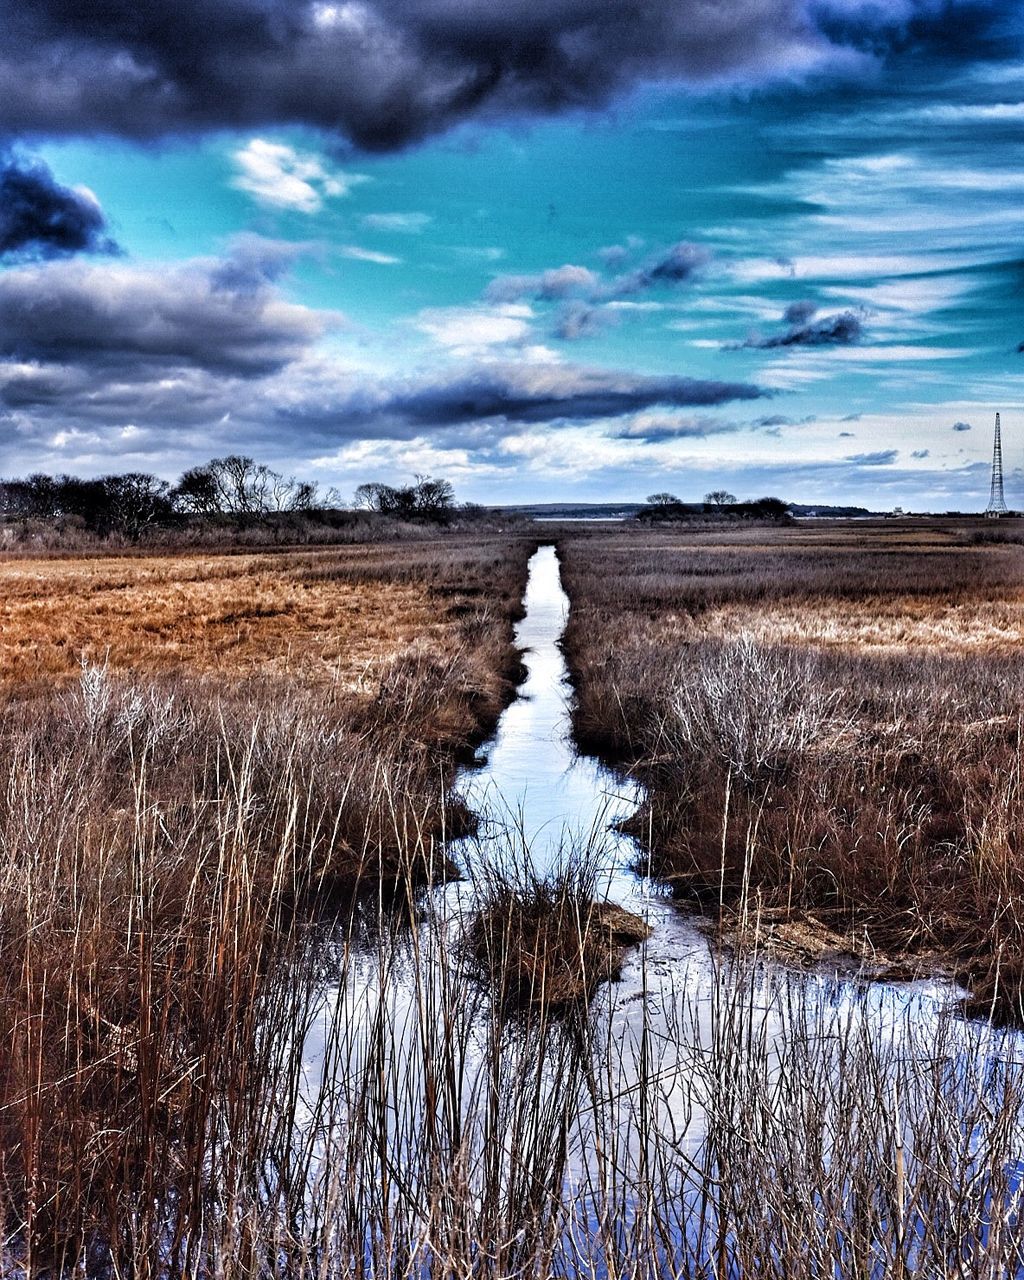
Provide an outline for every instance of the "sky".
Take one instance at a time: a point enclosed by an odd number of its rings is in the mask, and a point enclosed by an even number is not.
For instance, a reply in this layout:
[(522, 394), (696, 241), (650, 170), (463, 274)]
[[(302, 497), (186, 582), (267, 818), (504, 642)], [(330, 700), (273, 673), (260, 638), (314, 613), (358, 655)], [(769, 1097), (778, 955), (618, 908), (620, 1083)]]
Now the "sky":
[(740, 496), (919, 510), (983, 509), (988, 497), (994, 415), (1001, 411), (1008, 504), (1024, 507), (1024, 4), (960, 0), (194, 0), (0, 0), (0, 475), (150, 471), (170, 480), (209, 457), (238, 452), (347, 496), (362, 482), (409, 483), (417, 473), (449, 478), (459, 499), (485, 503), (633, 500), (666, 490), (691, 501), (722, 487)]

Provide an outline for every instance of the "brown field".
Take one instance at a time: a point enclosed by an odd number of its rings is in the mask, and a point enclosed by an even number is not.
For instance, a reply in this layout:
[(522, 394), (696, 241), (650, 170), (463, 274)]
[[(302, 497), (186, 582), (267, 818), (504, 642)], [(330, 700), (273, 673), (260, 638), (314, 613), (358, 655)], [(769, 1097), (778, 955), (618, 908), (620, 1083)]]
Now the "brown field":
[[(147, 556), (0, 560), (0, 679), (8, 690), (36, 691), (78, 676), (82, 659), (108, 665), (116, 673), (209, 675), (225, 678), (280, 677), (310, 685), (362, 690), (374, 687), (386, 662), (414, 642), (450, 652), (461, 644), (465, 621), (482, 589), (478, 575), (500, 560), (505, 544), (450, 539), (442, 543), (401, 544), (400, 548), (333, 548), (271, 554), (158, 554)], [(519, 579), (498, 585), (492, 608), (508, 613)]]
[(635, 770), (648, 787), (648, 802), (633, 824), (648, 848), (652, 868), (688, 902), (718, 907), (728, 921), (754, 921), (762, 934), (798, 953), (843, 953), (877, 971), (944, 963), (973, 989), (978, 1006), (1020, 1019), (1024, 970), (1024, 925), (1017, 907), (1024, 890), (1024, 798), (1020, 786), (1024, 690), (1024, 555), (1015, 523), (886, 522), (731, 529), (602, 530), (561, 539), (565, 582), (573, 605), (566, 645), (577, 688), (576, 728), (581, 740)]
[[(704, 994), (673, 991), (650, 1029), (645, 998), (634, 1044), (586, 998), (647, 932), (641, 921), (597, 902), (586, 858), (543, 880), (483, 864), (471, 869), (481, 911), (472, 921), (418, 910), (417, 886), (448, 871), (443, 840), (466, 823), (447, 794), (458, 758), (493, 725), (519, 670), (512, 639), (534, 536), (449, 533), (397, 543), (250, 553), (11, 559), (1, 563), (0, 840), (0, 1272), (27, 1276), (250, 1277), (616, 1275), (694, 1277), (1021, 1274), (1018, 1216), (1024, 1073), (951, 1016), (898, 1036), (847, 1033), (808, 983), (780, 993), (781, 1045), (761, 1034), (761, 973), (742, 947), (720, 957), (706, 1042), (691, 1039), (709, 1012)], [(1024, 665), (1016, 646), (1024, 551), (966, 527), (889, 525), (675, 531), (569, 529), (561, 537), (580, 737), (637, 770), (650, 794), (634, 825), (655, 869), (685, 899), (800, 955), (829, 945), (865, 958), (948, 963), (973, 985), (983, 1011), (1012, 1017), (1021, 983), (1024, 810), (1020, 771)], [(320, 1026), (329, 992), (323, 1084), (306, 1073), (306, 1033)], [(680, 1130), (675, 1091), (707, 1115), (697, 1147)]]

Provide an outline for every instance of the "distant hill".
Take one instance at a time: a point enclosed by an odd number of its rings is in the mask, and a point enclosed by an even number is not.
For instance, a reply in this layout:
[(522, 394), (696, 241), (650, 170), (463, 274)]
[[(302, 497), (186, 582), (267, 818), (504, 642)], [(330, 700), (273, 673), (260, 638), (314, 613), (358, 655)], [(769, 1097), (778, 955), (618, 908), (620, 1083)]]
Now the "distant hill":
[(646, 503), (547, 503), (499, 506), (493, 509), (511, 514), (520, 515), (536, 519), (599, 520), (599, 519), (622, 520), (634, 517)]

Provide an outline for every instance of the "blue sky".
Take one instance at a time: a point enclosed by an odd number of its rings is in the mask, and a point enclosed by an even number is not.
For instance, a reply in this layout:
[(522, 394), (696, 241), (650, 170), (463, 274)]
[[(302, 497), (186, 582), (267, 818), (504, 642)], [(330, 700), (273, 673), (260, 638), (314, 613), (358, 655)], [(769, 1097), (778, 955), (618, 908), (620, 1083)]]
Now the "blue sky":
[[(200, 91), (173, 68), (203, 25), (141, 38), (127, 19), (100, 33), (70, 7), (29, 4), (20, 66), (60, 44), (74, 82), (32, 83), (32, 100), (0, 120), (0, 472), (150, 470), (170, 478), (214, 453), (243, 452), (347, 494), (361, 481), (446, 475), (462, 498), (485, 502), (632, 499), (666, 488), (690, 500), (723, 485), (739, 495), (939, 510), (985, 505), (994, 413), (1002, 410), (1008, 501), (1024, 506), (1022, 197), (1024, 193), (1024, 67), (1017, 5), (836, 1), (810, 8), (783, 0), (751, 0), (743, 31), (700, 30), (702, 6), (691, 6), (691, 27), (626, 37), (606, 17), (621, 6), (562, 0), (520, 53), (521, 28), (494, 30), (497, 5), (424, 3), (415, 31), (387, 5), (312, 5), (301, 60), (284, 36), (219, 50), (222, 96)], [(311, 63), (320, 39), (354, 59), (343, 99)], [(103, 60), (118, 54), (144, 88), (115, 93)], [(482, 50), (513, 67), (476, 89)], [(0, 89), (16, 73), (0, 54)]]

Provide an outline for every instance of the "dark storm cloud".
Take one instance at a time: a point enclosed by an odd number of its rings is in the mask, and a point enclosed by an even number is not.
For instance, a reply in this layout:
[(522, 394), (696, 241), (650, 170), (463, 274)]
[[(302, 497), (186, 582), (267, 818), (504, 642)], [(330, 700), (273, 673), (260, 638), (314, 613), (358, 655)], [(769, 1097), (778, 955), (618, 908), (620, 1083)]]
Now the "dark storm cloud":
[(657, 406), (668, 408), (720, 405), (734, 401), (759, 399), (771, 393), (754, 385), (675, 376), (655, 377), (561, 365), (519, 366), (488, 365), (443, 379), (388, 391), (374, 402), (356, 401), (338, 408), (338, 417), (353, 422), (381, 421), (391, 418), (418, 426), (445, 427), (487, 419), (502, 419), (525, 423), (610, 419)]
[(30, 366), (29, 373), (15, 377), (13, 395), (26, 404), (34, 386), (47, 398), (59, 393), (52, 368), (85, 370), (88, 377), (133, 382), (176, 368), (198, 369), (231, 376), (262, 377), (298, 358), (323, 332), (333, 317), (286, 302), (266, 284), (263, 266), (250, 246), (248, 259), (198, 261), (156, 271), (120, 263), (102, 268), (79, 261), (17, 267), (0, 274), (0, 358)]
[(790, 325), (783, 333), (766, 336), (752, 334), (743, 343), (729, 344), (728, 349), (746, 348), (761, 349), (774, 349), (794, 347), (814, 347), (850, 345), (859, 341), (863, 333), (863, 321), (857, 313), (849, 311), (814, 319), (817, 309), (814, 304), (807, 302), (790, 304), (782, 318)]
[(45, 164), (0, 152), (0, 257), (19, 259), (43, 259), (90, 251), (115, 252), (117, 247), (107, 234), (106, 220), (100, 206), (86, 194), (60, 185)]
[[(616, 419), (645, 410), (714, 406), (766, 397), (772, 393), (753, 384), (710, 381), (675, 376), (655, 377), (562, 364), (523, 365), (486, 363), (428, 378), (372, 383), (361, 380), (339, 388), (336, 380), (312, 387), (278, 410), (278, 417), (297, 433), (323, 442), (366, 437), (406, 438), (426, 432), (443, 432), (446, 443), (467, 441), (466, 431), (484, 431), (490, 444), (506, 432), (509, 424), (553, 424)], [(472, 446), (480, 445), (484, 437), (473, 437)]]
[(972, 430), (972, 425), (968, 422), (958, 421), (953, 424), (952, 429), (955, 432), (964, 432)]
[(73, 134), (100, 132), (143, 138), (183, 131), (297, 122), (333, 130), (368, 149), (393, 149), (472, 116), (496, 118), (599, 106), (624, 89), (645, 82), (785, 81), (827, 67), (850, 67), (908, 45), (924, 51), (958, 31), (962, 14), (973, 19), (962, 51), (980, 48), (1000, 7), (957, 0), (905, 0), (896, 19), (870, 0), (828, 0), (809, 7), (803, 0), (731, 0), (727, 5), (659, 0), (611, 4), (606, 0), (367, 0), (130, 0), (0, 0), (0, 134)]

